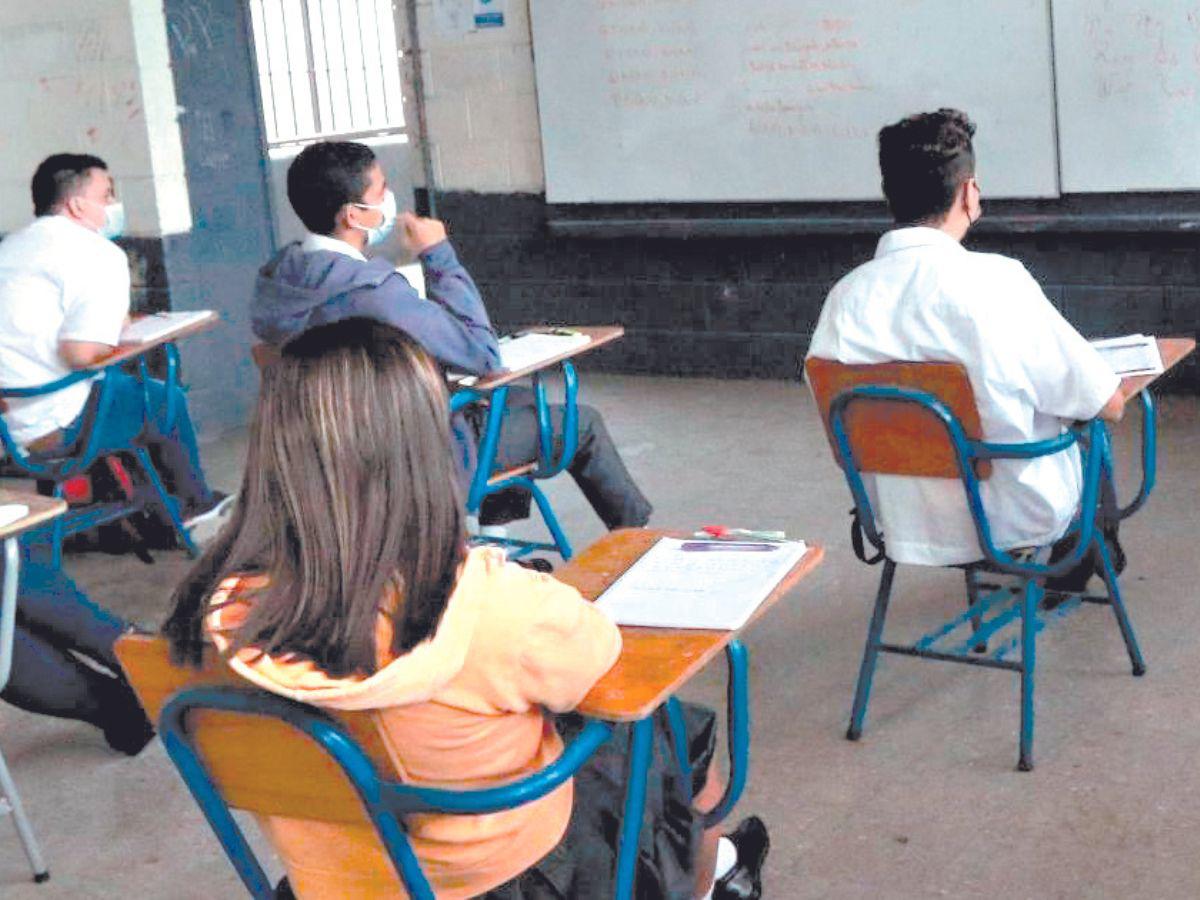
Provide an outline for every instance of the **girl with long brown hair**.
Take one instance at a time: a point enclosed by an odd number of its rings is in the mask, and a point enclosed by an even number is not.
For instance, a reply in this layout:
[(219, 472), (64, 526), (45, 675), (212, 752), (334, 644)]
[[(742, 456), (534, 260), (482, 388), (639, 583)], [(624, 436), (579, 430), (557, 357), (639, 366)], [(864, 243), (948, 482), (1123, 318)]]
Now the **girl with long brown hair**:
[[(164, 627), (178, 660), (196, 664), (210, 641), (238, 674), (266, 690), (329, 709), (376, 711), (396, 772), (406, 781), (442, 786), (478, 786), (520, 779), (557, 758), (578, 717), (550, 717), (572, 709), (618, 657), (621, 636), (614, 624), (570, 587), (508, 562), (496, 548), (467, 549), (463, 509), (450, 444), (446, 389), (439, 371), (412, 338), (369, 320), (353, 319), (309, 330), (289, 343), (265, 373), (251, 436), (240, 501), (232, 520), (175, 593), (173, 612)], [(550, 898), (610, 896), (628, 732), (620, 729), (574, 779), (539, 800), (505, 812), (480, 816), (421, 815), (407, 822), (412, 845), (439, 897)], [(717, 834), (703, 837), (688, 800), (695, 790), (697, 810), (714, 806), (722, 789), (711, 768), (713, 715), (700, 707), (685, 706), (696, 784), (686, 785), (664, 764), (651, 773), (650, 827), (643, 829), (638, 896), (706, 896), (712, 882)], [(364, 828), (273, 816), (261, 823), (286, 864), (292, 890), (300, 897), (397, 897), (405, 894), (372, 831)], [(766, 834), (756, 819), (739, 834), (743, 857), (718, 885), (718, 896), (756, 896)], [(659, 727), (657, 759), (671, 759), (669, 736)]]

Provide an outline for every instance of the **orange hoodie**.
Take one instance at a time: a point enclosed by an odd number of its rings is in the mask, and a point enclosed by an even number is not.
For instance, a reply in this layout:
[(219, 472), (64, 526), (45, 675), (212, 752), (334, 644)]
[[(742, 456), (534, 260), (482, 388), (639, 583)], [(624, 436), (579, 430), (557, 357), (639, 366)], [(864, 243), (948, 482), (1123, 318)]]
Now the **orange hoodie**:
[[(435, 634), (399, 658), (390, 657), (391, 624), (381, 616), (377, 634), (381, 665), (373, 675), (332, 678), (307, 659), (288, 654), (270, 658), (249, 647), (228, 660), (233, 670), (270, 692), (333, 710), (374, 710), (396, 773), (407, 783), (464, 788), (506, 783), (536, 771), (559, 756), (563, 744), (541, 708), (562, 712), (575, 707), (620, 654), (620, 633), (613, 623), (573, 588), (505, 561), (502, 551), (483, 547), (469, 553)], [(468, 898), (500, 885), (538, 861), (562, 839), (570, 813), (574, 789), (569, 781), (540, 800), (512, 810), (479, 816), (417, 815), (408, 819), (408, 834), (425, 873), (440, 898)], [(378, 898), (407, 896), (371, 828), (278, 817), (261, 817), (260, 824), (285, 862), (293, 889), (299, 898)], [(236, 601), (237, 588), (254, 582), (231, 577), (214, 596), (207, 626), (219, 650), (230, 646), (225, 634), (241, 623), (249, 606)]]

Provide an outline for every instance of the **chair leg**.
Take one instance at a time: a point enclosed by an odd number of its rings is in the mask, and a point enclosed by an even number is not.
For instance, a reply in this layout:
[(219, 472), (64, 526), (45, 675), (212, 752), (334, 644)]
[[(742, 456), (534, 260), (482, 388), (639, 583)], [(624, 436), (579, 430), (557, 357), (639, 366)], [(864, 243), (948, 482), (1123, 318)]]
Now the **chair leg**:
[[(64, 516), (58, 516), (51, 525), (51, 566), (56, 570), (61, 568), (62, 554), (62, 547), (65, 537)], [(63, 482), (55, 482), (53, 492), (53, 496), (58, 499), (63, 499)]]
[(857, 741), (861, 736), (864, 721), (886, 616), (896, 565), (891, 559), (885, 559), (877, 594), (857, 683), (850, 724), (846, 736), (848, 740)]
[(1034, 700), (1036, 658), (1036, 636), (1037, 626), (1036, 613), (1043, 591), (1034, 578), (1026, 582), (1022, 600), (1021, 633), (1022, 657), (1021, 662), (1021, 692), (1019, 754), (1018, 770), (1025, 772), (1033, 770)]
[(573, 554), (572, 548), (558, 520), (548, 499), (536, 483), (529, 481), (530, 491), (536, 503), (561, 557), (565, 561), (570, 560)]
[(632, 900), (640, 835), (645, 807), (647, 774), (652, 754), (652, 719), (646, 718), (632, 723), (632, 739), (628, 764), (624, 815), (620, 826), (619, 849), (617, 864), (615, 895), (618, 900)]
[(1118, 577), (1112, 564), (1111, 557), (1105, 541), (1101, 538), (1096, 538), (1096, 544), (1102, 564), (1101, 575), (1107, 587), (1110, 602), (1117, 620), (1132, 666), (1132, 675), (1139, 677), (1145, 674), (1146, 668), (1140, 648), (1121, 596)]
[[(978, 588), (975, 578), (975, 570), (968, 567), (964, 571), (967, 594), (967, 600), (969, 608), (973, 608), (978, 602)], [(972, 634), (977, 634), (982, 624), (982, 615), (976, 611), (971, 617)], [(974, 653), (981, 654), (987, 653), (987, 641), (981, 641), (972, 648)]]
[(169, 495), (145, 448), (141, 447), (135, 447), (134, 452), (143, 471), (150, 482), (181, 543), (192, 558), (199, 557), (199, 550), (188, 533), (181, 518), (177, 501)]
[(39, 847), (2, 753), (0, 753), (0, 788), (7, 803), (21, 842), (33, 872), (33, 880), (38, 883), (48, 880), (50, 876)]

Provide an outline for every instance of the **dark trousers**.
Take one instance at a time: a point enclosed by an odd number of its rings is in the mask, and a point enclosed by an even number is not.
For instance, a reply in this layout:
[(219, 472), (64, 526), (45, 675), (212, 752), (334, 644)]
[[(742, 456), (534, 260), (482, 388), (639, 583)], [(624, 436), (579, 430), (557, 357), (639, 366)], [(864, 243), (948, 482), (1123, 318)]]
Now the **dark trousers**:
[[(149, 398), (150, 416), (146, 415), (143, 381), (123, 372), (110, 370), (105, 377), (111, 400), (105, 421), (97, 425), (96, 444), (101, 455), (128, 447), (134, 440), (146, 448), (168, 491), (180, 502), (182, 515), (186, 518), (211, 506), (214, 499), (201, 467), (196, 436), (183, 391), (152, 378), (145, 383), (145, 395)], [(63, 429), (63, 447), (70, 447), (95, 417), (100, 389), (97, 385), (84, 410), (75, 421)], [(155, 418), (164, 415), (169, 391), (173, 392), (176, 414), (172, 429), (164, 434), (156, 427)]]
[[(594, 510), (609, 529), (644, 526), (648, 521), (653, 508), (628, 471), (600, 413), (591, 407), (581, 404), (578, 408), (578, 449), (568, 471)], [(537, 459), (539, 454), (539, 433), (534, 396), (530, 389), (511, 389), (497, 450), (494, 471), (502, 471)], [(527, 517), (529, 513), (529, 496), (527, 492), (514, 490), (503, 492), (484, 499), (480, 512), (481, 524), (499, 524)], [(550, 409), (555, 436), (554, 453), (561, 453), (564, 406), (555, 403)], [(477, 418), (474, 422), (478, 434), (482, 434), (484, 423)]]
[(127, 627), (127, 623), (89, 600), (61, 570), (39, 562), (24, 551), (18, 590), (17, 625), (14, 638), (13, 663), (9, 681), (0, 698), (30, 712), (86, 721), (102, 728), (112, 699), (114, 678), (98, 671), (81, 657), (119, 674), (121, 670), (112, 649), (115, 641)]

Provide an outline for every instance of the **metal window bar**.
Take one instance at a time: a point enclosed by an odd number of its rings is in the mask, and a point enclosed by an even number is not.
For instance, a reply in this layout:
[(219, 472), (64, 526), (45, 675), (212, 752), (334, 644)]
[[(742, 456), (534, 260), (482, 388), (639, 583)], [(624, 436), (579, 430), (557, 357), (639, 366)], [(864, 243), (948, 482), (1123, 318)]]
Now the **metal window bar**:
[(396, 36), (394, 3), (390, 0), (251, 0), (250, 9), (264, 119), (269, 148), (329, 137), (372, 137), (405, 134), (399, 47)]

